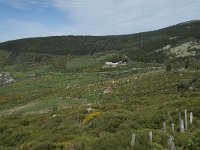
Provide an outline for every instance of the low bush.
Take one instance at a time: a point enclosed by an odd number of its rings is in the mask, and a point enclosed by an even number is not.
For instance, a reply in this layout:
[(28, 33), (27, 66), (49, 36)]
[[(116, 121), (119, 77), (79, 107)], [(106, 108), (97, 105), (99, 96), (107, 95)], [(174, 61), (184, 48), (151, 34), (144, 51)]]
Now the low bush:
[(200, 148), (200, 132), (196, 134), (193, 138), (188, 145), (188, 149), (191, 150), (199, 150)]

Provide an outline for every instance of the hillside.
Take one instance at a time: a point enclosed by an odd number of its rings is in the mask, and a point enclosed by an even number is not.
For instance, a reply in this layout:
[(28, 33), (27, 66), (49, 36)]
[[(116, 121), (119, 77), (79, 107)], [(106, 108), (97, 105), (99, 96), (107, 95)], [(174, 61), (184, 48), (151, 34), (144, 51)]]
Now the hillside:
[(195, 41), (195, 42), (200, 40), (200, 21), (192, 21), (179, 24), (169, 27), (155, 31), (148, 32), (129, 35), (104, 36), (65, 36), (49, 37), (31, 38), (5, 42), (0, 44), (0, 49), (12, 52), (15, 56), (16, 54), (29, 52), (46, 54), (67, 55), (91, 55), (102, 52), (113, 51), (118, 51), (123, 53), (129, 56), (131, 60), (150, 62), (155, 61), (159, 62), (163, 62), (170, 57), (163, 51), (158, 51), (169, 45), (175, 47), (186, 42)]
[(200, 21), (191, 21), (155, 31), (130, 35), (97, 37), (87, 36), (71, 36), (36, 38), (16, 40), (0, 43), (0, 150), (30, 150), (134, 150), (163, 150), (175, 148), (178, 150), (200, 150), (200, 134), (200, 61), (199, 57), (200, 41)]

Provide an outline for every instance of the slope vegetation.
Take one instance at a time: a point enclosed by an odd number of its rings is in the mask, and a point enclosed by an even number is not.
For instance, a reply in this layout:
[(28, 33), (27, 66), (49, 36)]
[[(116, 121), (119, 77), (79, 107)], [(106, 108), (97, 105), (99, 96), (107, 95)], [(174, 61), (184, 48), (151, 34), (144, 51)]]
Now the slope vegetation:
[[(141, 33), (132, 35), (97, 37), (85, 36), (68, 36), (25, 39), (1, 43), (0, 58), (0, 149), (5, 150), (11, 150), (15, 149), (24, 150), (96, 150), (150, 150), (154, 149), (159, 150), (171, 149), (169, 139), (175, 139), (172, 142), (178, 150), (186, 149), (191, 150), (199, 150), (200, 132), (199, 128), (200, 124), (200, 89), (199, 32), (200, 22), (196, 21), (182, 24), (151, 32)], [(187, 110), (187, 130), (181, 133), (180, 120), (185, 120), (185, 110)], [(117, 62), (121, 61), (121, 65), (113, 66), (105, 66), (107, 61)], [(165, 66), (161, 63), (166, 60), (170, 62)], [(193, 120), (188, 120), (192, 111), (193, 115)], [(148, 137), (151, 131), (153, 135), (152, 140)], [(136, 134), (135, 141), (132, 135)], [(170, 127), (174, 124), (174, 130)], [(166, 130), (163, 128), (166, 124)]]
[(0, 49), (11, 51), (14, 55), (18, 55), (19, 53), (23, 53), (30, 52), (47, 54), (68, 55), (91, 55), (97, 53), (109, 51), (120, 51), (128, 55), (132, 60), (152, 62), (151, 61), (163, 62), (163, 61), (168, 58), (162, 51), (153, 52), (168, 45), (170, 45), (173, 47), (181, 44), (187, 41), (196, 40), (200, 39), (199, 32), (200, 34), (200, 21), (190, 21), (192, 22), (187, 22), (179, 24), (166, 28), (155, 31), (128, 35), (104, 36), (67, 36), (47, 37), (33, 38), (23, 39), (5, 42), (0, 44)]

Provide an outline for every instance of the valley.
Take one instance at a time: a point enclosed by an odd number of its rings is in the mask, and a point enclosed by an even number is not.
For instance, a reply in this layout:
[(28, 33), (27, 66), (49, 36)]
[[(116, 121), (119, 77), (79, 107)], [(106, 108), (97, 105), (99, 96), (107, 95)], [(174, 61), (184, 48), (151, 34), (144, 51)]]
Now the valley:
[[(34, 150), (42, 149), (71, 150), (129, 150), (133, 149), (138, 150), (161, 150), (170, 149), (169, 138), (173, 136), (176, 149), (198, 150), (199, 146), (200, 106), (200, 62), (199, 58), (200, 54), (200, 21), (196, 21), (185, 24), (180, 24), (160, 30), (130, 35), (108, 36), (103, 37), (81, 36), (51, 37), (24, 39), (0, 43), (0, 149), (5, 150), (11, 150), (16, 149), (25, 150), (29, 149)], [(179, 114), (184, 121), (185, 110), (187, 110), (188, 120), (188, 129), (181, 133)], [(192, 124), (189, 118), (191, 112), (194, 114)], [(150, 130), (153, 134), (152, 140), (148, 139)], [(174, 132), (171, 127), (172, 123), (175, 125)], [(163, 122), (166, 126), (166, 132), (163, 128)], [(132, 136), (133, 132), (136, 136), (134, 141)]]

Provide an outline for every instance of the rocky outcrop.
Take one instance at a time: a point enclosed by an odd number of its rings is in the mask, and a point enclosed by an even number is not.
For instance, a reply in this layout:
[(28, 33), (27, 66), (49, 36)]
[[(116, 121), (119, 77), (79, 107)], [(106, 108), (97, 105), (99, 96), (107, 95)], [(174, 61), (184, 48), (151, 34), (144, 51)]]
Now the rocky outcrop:
[(9, 84), (17, 82), (16, 81), (13, 76), (9, 73), (4, 72), (0, 72), (0, 86), (6, 85)]

